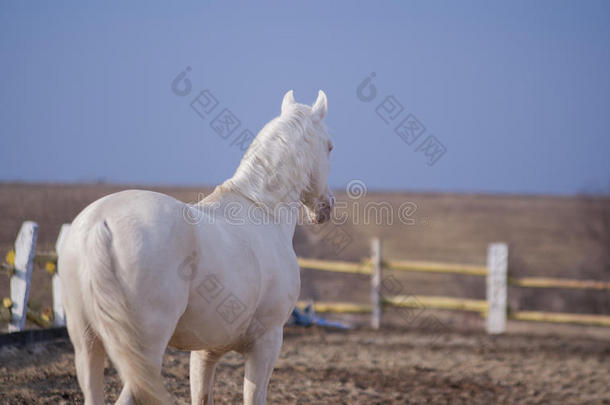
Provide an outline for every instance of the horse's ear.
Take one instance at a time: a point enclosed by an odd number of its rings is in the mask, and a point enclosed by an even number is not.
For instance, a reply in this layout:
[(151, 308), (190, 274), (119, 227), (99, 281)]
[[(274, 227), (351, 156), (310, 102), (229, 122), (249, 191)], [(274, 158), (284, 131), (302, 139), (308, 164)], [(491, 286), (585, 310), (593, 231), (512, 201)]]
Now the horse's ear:
[(293, 90), (289, 90), (284, 96), (282, 103), (281, 109), (281, 113), (284, 114), (288, 107), (295, 104), (294, 93), (293, 95)]
[(314, 120), (320, 121), (324, 118), (327, 112), (327, 98), (325, 94), (322, 90), (319, 90), (318, 97), (316, 101), (312, 107), (312, 112)]

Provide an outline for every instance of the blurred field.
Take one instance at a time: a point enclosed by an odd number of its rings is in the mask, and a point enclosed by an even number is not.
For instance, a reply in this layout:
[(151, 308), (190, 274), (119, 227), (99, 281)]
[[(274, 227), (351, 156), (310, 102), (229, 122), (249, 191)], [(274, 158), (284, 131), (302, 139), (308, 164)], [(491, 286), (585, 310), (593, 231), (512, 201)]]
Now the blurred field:
[[(359, 260), (369, 254), (369, 238), (380, 235), (383, 242), (383, 256), (388, 258), (485, 264), (487, 243), (499, 241), (508, 242), (510, 251), (509, 273), (516, 276), (546, 276), (610, 280), (610, 198), (446, 194), (424, 193), (368, 193), (360, 198), (350, 198), (343, 192), (337, 192), (338, 201), (348, 204), (336, 213), (349, 215), (345, 223), (297, 227), (294, 244), (298, 254), (307, 257)], [(145, 188), (169, 194), (183, 201), (192, 202), (212, 189), (177, 187), (142, 187), (99, 184), (76, 185), (0, 183), (0, 253), (10, 249), (23, 220), (35, 220), (39, 225), (39, 250), (52, 250), (61, 224), (70, 221), (91, 202), (107, 194), (129, 188)], [(565, 312), (610, 313), (610, 296), (607, 292), (511, 288), (509, 294), (510, 308)], [(303, 270), (302, 298), (325, 299), (365, 302), (369, 299), (369, 277)], [(409, 293), (484, 298), (484, 280), (476, 277), (396, 273)], [(40, 269), (35, 269), (30, 304), (35, 308), (50, 305), (50, 278)], [(370, 223), (365, 224), (365, 212), (371, 203), (389, 203), (393, 217), (391, 221), (386, 211), (377, 225), (373, 216), (369, 215)], [(404, 224), (398, 217), (399, 206), (406, 203), (416, 208), (409, 217), (415, 224)], [(8, 295), (8, 279), (0, 276), (0, 296)], [(338, 235), (345, 241), (336, 246), (330, 241)]]

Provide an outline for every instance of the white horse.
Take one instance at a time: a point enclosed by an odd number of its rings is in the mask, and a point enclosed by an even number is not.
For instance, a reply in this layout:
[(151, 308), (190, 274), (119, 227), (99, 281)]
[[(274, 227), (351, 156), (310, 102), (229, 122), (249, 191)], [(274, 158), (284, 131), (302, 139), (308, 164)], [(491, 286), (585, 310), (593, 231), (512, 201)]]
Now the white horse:
[(267, 386), (282, 345), (283, 327), (297, 300), (300, 288), (299, 268), (292, 241), (297, 222), (304, 211), (313, 223), (328, 220), (335, 200), (327, 185), (331, 144), (322, 121), (327, 111), (327, 98), (321, 90), (313, 107), (296, 103), (290, 90), (284, 97), (280, 115), (263, 128), (247, 151), (233, 177), (217, 187), (213, 193), (195, 205), (185, 204), (169, 196), (149, 191), (130, 190), (109, 195), (94, 202), (76, 217), (58, 256), (69, 335), (74, 347), (77, 376), (87, 404), (104, 404), (103, 374), (105, 355), (109, 356), (125, 384), (117, 403), (168, 403), (172, 401), (161, 377), (162, 358), (168, 345), (190, 351), (190, 383), (192, 404), (213, 403), (212, 388), (217, 361), (228, 351), (237, 351), (245, 356), (244, 403), (265, 404)]

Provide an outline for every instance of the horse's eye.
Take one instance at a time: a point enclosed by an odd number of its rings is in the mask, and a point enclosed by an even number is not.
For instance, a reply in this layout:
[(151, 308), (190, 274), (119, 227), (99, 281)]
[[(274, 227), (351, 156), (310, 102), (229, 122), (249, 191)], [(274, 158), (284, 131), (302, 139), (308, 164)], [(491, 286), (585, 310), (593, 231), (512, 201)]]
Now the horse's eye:
[(329, 143), (328, 147), (328, 151), (330, 152), (332, 151), (334, 146), (333, 145), (332, 143)]

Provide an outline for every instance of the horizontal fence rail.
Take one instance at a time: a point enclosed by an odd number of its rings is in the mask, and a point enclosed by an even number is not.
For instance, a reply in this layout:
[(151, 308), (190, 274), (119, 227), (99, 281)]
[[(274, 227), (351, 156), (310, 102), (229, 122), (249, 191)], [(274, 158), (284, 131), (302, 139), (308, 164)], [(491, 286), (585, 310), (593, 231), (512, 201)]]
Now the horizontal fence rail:
[[(372, 313), (372, 305), (368, 304), (349, 303), (343, 302), (320, 301), (316, 301), (312, 304), (315, 312), (330, 313)], [(296, 306), (302, 309), (306, 307), (311, 304), (304, 301), (299, 301)]]
[(298, 258), (298, 263), (301, 268), (306, 268), (325, 271), (352, 273), (370, 275), (372, 271), (370, 263), (362, 262), (364, 263), (359, 263), (340, 261), (332, 261), (313, 259)]
[(459, 274), (477, 276), (487, 276), (488, 272), (485, 266), (462, 264), (431, 262), (418, 261), (396, 260), (382, 261), (385, 269), (394, 270), (416, 272), (455, 274)]
[[(461, 299), (457, 298), (443, 297), (409, 296), (409, 300), (404, 300), (395, 297), (383, 299), (385, 305), (400, 306), (410, 308), (421, 308), (445, 310), (455, 310), (475, 312), (479, 313), (483, 316), (486, 316), (487, 306), (487, 302), (483, 300)], [(592, 326), (610, 326), (610, 316), (602, 315), (557, 313), (551, 312), (525, 311), (508, 312), (508, 319), (523, 321), (578, 324)], [(371, 313), (373, 306), (369, 304), (364, 304), (328, 301), (317, 301), (313, 303), (314, 311), (324, 313), (343, 313), (364, 314)], [(305, 308), (309, 303), (305, 301), (299, 301), (296, 305), (300, 308)], [(419, 300), (419, 303), (412, 300), (414, 299)]]
[(442, 309), (468, 311), (476, 312), (484, 314), (487, 312), (488, 306), (487, 301), (481, 300), (458, 298), (439, 296), (395, 296), (391, 297), (384, 297), (383, 303), (401, 307), (416, 308), (421, 308)]
[(553, 278), (527, 277), (517, 278), (509, 277), (508, 280), (509, 285), (513, 286), (533, 288), (556, 288), (579, 289), (602, 290), (606, 290), (610, 291), (610, 282), (591, 280), (581, 280), (573, 279)]
[(523, 311), (509, 313), (509, 319), (524, 321), (546, 322), (561, 323), (570, 323), (595, 326), (610, 326), (610, 316), (601, 315), (583, 314), (554, 313), (549, 312)]

